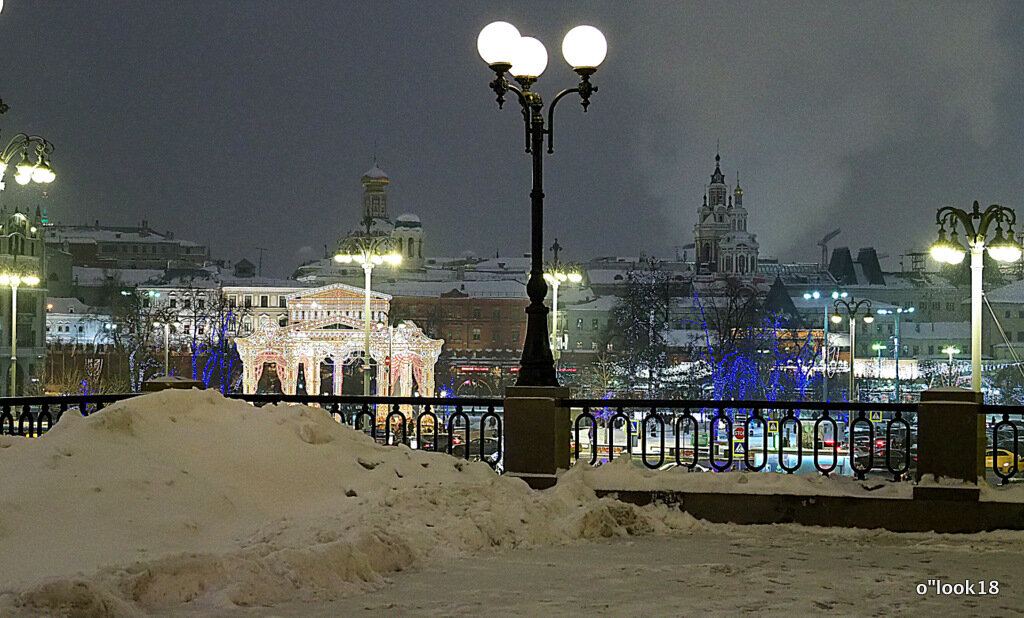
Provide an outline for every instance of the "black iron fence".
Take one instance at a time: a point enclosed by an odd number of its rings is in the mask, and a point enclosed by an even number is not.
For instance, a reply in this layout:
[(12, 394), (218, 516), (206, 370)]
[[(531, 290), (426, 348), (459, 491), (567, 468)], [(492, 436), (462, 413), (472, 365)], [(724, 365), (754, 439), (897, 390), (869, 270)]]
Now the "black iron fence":
[(613, 460), (616, 456), (638, 457), (645, 467), (654, 469), (677, 466), (721, 472), (739, 469), (758, 471), (767, 469), (786, 473), (807, 472), (851, 474), (862, 480), (870, 474), (885, 474), (898, 481), (908, 477), (916, 466), (916, 405), (830, 402), (708, 401), (696, 400), (621, 400), (566, 399), (561, 403), (574, 410), (572, 449), (575, 460), (585, 456), (584, 445), (588, 446), (590, 463)]
[(998, 478), (1000, 484), (1008, 484), (1012, 478), (1024, 475), (1024, 413), (1024, 406), (981, 405), (979, 411), (985, 419), (987, 429), (986, 436), (985, 468)]
[[(570, 447), (573, 458), (598, 463), (624, 456), (651, 470), (677, 467), (718, 472), (740, 470), (851, 475), (861, 480), (876, 475), (900, 481), (912, 477), (917, 467), (917, 404), (826, 402), (714, 401), (703, 400), (565, 399), (560, 402), (573, 412)], [(293, 403), (323, 407), (339, 422), (368, 433), (376, 442), (450, 454), (469, 460), (484, 460), (499, 469), (504, 453), (504, 401), (499, 398), (450, 398), (237, 394), (228, 396), (258, 406), (275, 403)], [(0, 398), (0, 435), (41, 436), (69, 410), (87, 416), (137, 394), (112, 394)], [(1024, 406), (982, 405), (979, 410), (986, 422), (985, 467), (989, 481), (1003, 484), (1024, 479)]]
[[(246, 401), (256, 406), (279, 403), (289, 403), (318, 406), (325, 409), (339, 422), (365, 432), (381, 444), (393, 445), (404, 444), (416, 449), (447, 453), (469, 460), (484, 460), (494, 467), (499, 467), (503, 454), (503, 400), (490, 398), (447, 398), (291, 395), (259, 394), (255, 395), (233, 394), (227, 397)], [(87, 416), (101, 410), (111, 403), (132, 397), (137, 394), (117, 394), (113, 395), (90, 395), (0, 398), (0, 434), (37, 437), (43, 434), (65, 413), (71, 411)]]

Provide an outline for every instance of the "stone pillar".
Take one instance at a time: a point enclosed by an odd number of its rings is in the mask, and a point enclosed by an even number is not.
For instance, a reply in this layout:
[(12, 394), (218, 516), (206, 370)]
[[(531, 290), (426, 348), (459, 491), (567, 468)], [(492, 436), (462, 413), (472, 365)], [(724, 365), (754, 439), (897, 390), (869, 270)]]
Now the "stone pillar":
[[(982, 393), (950, 386), (922, 391), (918, 412), (918, 456), (916, 480), (920, 481), (924, 475), (960, 480), (973, 484), (984, 478), (985, 450), (985, 419), (979, 412), (979, 406), (983, 401)], [(972, 499), (968, 496), (957, 498), (945, 490), (959, 488), (925, 487), (915, 487), (914, 498), (949, 499)], [(971, 491), (975, 500), (978, 490)], [(950, 494), (940, 498), (936, 493)]]
[(558, 401), (569, 396), (568, 387), (507, 387), (504, 403), (504, 463), (505, 473), (523, 479), (536, 490), (553, 486), (556, 482), (558, 473), (568, 469), (570, 462), (570, 418), (568, 408), (557, 406)]

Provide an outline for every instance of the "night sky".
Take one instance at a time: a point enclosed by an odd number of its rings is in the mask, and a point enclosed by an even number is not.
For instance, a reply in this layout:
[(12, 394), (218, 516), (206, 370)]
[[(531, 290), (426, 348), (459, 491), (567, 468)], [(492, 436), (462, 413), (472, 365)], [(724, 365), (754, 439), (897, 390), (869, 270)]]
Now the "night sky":
[(18, 131), (38, 132), (57, 145), (52, 161), (58, 176), (44, 199), (39, 185), (17, 186), (9, 173), (3, 201), (22, 205), (45, 204), (53, 220), (129, 225), (148, 218), (150, 226), (210, 245), (214, 258), (256, 260), (255, 246), (267, 247), (266, 273), (285, 276), (359, 222), (361, 175), (377, 159), (390, 176), (391, 216), (414, 211), (424, 220), (429, 255), (520, 254), (529, 248), (530, 158), (523, 151), (522, 120), (512, 104), (499, 111), (487, 85), (492, 76), (475, 51), (476, 35), (485, 24), (503, 18), (546, 43), (550, 60), (537, 89), (548, 96), (576, 82), (560, 53), (561, 36), (574, 25), (590, 23), (605, 31), (610, 53), (593, 80), (599, 87), (587, 115), (568, 97), (557, 108), (554, 157), (546, 157), (547, 246), (556, 235), (570, 257), (647, 253), (666, 258), (692, 240), (692, 229), (720, 139), (723, 169), (731, 185), (739, 168), (752, 231), (758, 234), (762, 257), (817, 261), (816, 240), (836, 226), (844, 230), (833, 245), (872, 246), (892, 255), (885, 266), (899, 268), (899, 253), (925, 247), (935, 237), (934, 214), (940, 204), (968, 207), (973, 200), (1024, 208), (1024, 3), (435, 2), (194, 1), (6, 0), (0, 19), (0, 96), (12, 109), (0, 119), (4, 142)]

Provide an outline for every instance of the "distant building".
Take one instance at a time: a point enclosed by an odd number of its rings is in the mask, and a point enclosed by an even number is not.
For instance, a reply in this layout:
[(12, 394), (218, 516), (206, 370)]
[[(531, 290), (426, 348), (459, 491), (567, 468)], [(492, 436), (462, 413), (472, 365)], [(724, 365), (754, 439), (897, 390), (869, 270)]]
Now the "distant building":
[(64, 345), (68, 344), (83, 345), (106, 345), (112, 343), (112, 330), (114, 326), (112, 319), (107, 313), (89, 307), (77, 298), (59, 297), (48, 297), (46, 319), (46, 344), (51, 345)]
[(103, 226), (98, 220), (92, 225), (74, 225), (54, 224), (46, 226), (46, 243), (50, 249), (63, 251), (71, 254), (73, 266), (82, 267), (116, 269), (158, 269), (192, 267), (202, 267), (209, 262), (209, 249), (192, 241), (175, 239), (173, 232), (161, 233), (151, 229), (145, 219), (139, 226)]
[[(2, 207), (0, 211), (0, 274), (9, 277), (38, 277), (38, 285), (13, 285), (6, 283), (0, 285), (0, 368), (4, 394), (10, 396), (32, 392), (39, 382), (45, 358), (45, 331), (46, 264), (41, 215), (38, 207), (34, 216)], [(15, 293), (17, 294), (16, 339), (17, 373), (15, 391), (11, 392), (10, 384), (12, 349), (12, 307)]]
[(720, 167), (720, 155), (715, 154), (716, 165), (706, 192), (702, 206), (698, 209), (698, 221), (694, 228), (697, 273), (703, 275), (716, 274), (751, 280), (757, 271), (759, 245), (754, 234), (747, 232), (747, 212), (743, 205), (743, 191), (738, 181), (728, 197), (729, 190)]

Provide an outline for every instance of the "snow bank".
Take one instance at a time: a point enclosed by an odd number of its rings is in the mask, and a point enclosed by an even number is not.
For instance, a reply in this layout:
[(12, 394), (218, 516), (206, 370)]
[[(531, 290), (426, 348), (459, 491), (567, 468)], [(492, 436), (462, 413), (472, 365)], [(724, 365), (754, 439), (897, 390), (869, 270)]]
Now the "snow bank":
[(494, 548), (566, 543), (578, 539), (685, 529), (701, 525), (677, 510), (658, 507), (639, 508), (596, 496), (585, 480), (592, 471), (581, 467), (568, 473), (554, 490), (533, 493), (522, 481), (496, 475), (483, 463), (470, 464), (443, 454), (380, 446), (363, 434), (335, 422), (321, 409), (290, 405), (255, 407), (211, 392), (171, 390), (122, 401), (86, 418), (70, 412), (39, 439), (0, 436), (0, 613), (72, 613), (76, 615), (131, 615), (182, 607), (203, 611), (294, 601), (321, 601), (380, 585), (383, 576), (434, 559)]

